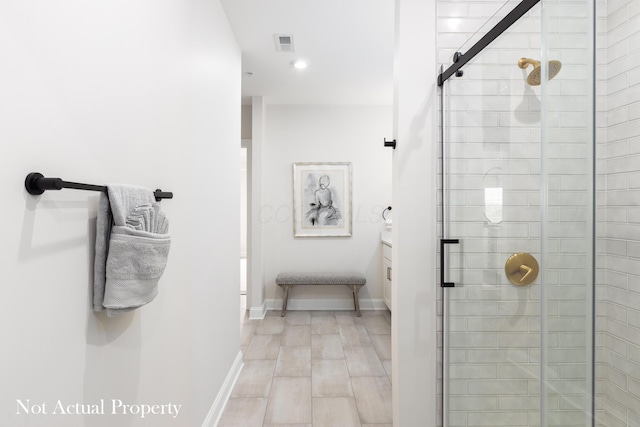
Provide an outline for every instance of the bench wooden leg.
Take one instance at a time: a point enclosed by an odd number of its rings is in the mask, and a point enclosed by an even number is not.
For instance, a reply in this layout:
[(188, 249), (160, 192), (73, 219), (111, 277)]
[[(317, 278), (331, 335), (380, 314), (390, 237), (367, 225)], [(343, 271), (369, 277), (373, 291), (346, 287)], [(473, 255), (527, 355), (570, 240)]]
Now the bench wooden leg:
[(357, 314), (358, 317), (361, 317), (361, 311), (360, 313), (358, 294), (360, 286), (358, 285), (351, 285), (353, 293), (354, 302), (355, 310)]
[(283, 305), (281, 313), (281, 317), (284, 317), (286, 314), (286, 310), (287, 306), (289, 289), (292, 286), (290, 285), (284, 285), (284, 298)]

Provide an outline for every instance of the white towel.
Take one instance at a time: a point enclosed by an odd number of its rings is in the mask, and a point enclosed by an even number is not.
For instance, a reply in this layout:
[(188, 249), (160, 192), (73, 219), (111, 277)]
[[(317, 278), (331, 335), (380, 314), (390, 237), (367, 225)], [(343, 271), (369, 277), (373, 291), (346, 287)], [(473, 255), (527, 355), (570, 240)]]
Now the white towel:
[(108, 196), (101, 194), (98, 211), (94, 284), (94, 310), (100, 311), (106, 308), (108, 317), (115, 317), (121, 313), (133, 310), (152, 301), (157, 296), (157, 285), (166, 265), (171, 240), (168, 234), (168, 221), (150, 190), (140, 187), (125, 185), (107, 185)]

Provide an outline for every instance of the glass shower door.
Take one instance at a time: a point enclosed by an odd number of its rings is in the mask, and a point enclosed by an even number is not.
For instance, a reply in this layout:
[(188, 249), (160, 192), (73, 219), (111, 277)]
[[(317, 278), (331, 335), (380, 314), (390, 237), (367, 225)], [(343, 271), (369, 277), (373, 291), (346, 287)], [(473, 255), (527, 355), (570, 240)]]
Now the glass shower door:
[(448, 245), (444, 252), (446, 279), (456, 286), (443, 288), (444, 341), (446, 360), (444, 365), (445, 421), (447, 426), (538, 426), (540, 402), (540, 280), (538, 272), (541, 250), (540, 114), (538, 100), (524, 84), (516, 64), (495, 64), (493, 55), (481, 55), (465, 68), (465, 76), (445, 82), (446, 143), (444, 149), (445, 207), (443, 228), (444, 238), (459, 239), (459, 244)]
[(594, 193), (593, 56), (590, 34), (589, 0), (569, 2), (551, 1), (537, 5), (465, 66), (463, 75), (445, 80), (442, 95), (443, 138), (442, 153), (442, 238), (460, 243), (445, 245), (442, 251), (444, 282), (454, 286), (442, 288), (442, 426), (592, 426), (594, 377)]

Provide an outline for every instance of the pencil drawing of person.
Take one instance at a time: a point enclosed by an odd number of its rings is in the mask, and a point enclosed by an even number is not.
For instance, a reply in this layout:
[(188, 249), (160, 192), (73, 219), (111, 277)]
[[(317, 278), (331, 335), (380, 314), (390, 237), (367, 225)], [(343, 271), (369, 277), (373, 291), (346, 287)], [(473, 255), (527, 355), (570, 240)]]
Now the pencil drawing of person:
[(333, 206), (333, 201), (332, 190), (330, 187), (330, 180), (328, 175), (322, 175), (318, 181), (318, 188), (314, 193), (314, 202), (310, 203), (311, 209), (306, 214), (307, 221), (313, 226), (337, 226), (341, 217), (340, 211)]

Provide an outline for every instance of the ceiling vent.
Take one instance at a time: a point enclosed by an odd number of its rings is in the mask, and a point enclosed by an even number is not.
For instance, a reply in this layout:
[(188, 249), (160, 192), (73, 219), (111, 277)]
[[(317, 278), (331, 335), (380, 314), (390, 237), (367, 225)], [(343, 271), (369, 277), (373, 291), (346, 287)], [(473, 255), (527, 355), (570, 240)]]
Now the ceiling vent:
[(293, 36), (285, 34), (276, 34), (274, 35), (276, 46), (276, 50), (279, 52), (294, 52)]

